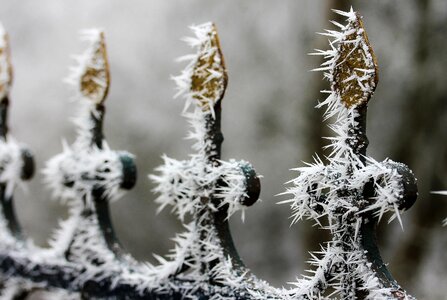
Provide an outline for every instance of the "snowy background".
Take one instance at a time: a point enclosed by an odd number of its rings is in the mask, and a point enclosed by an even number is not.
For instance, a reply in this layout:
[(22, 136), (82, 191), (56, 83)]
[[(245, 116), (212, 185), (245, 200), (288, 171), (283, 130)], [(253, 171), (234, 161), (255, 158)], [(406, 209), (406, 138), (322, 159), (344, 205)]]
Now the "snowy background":
[[(75, 114), (76, 106), (70, 100), (73, 93), (62, 81), (73, 62), (69, 55), (81, 53), (86, 45), (78, 40), (79, 29), (94, 27), (105, 28), (112, 79), (107, 105), (105, 131), (109, 144), (115, 149), (124, 149), (136, 154), (140, 180), (135, 188), (111, 208), (119, 239), (136, 258), (155, 262), (151, 253), (164, 254), (173, 244), (170, 239), (182, 226), (167, 210), (156, 216), (155, 195), (150, 191), (153, 187), (146, 176), (162, 163), (160, 156), (164, 153), (177, 159), (187, 158), (191, 144), (184, 140), (188, 125), (179, 115), (183, 107), (182, 100), (172, 100), (175, 85), (170, 78), (185, 66), (174, 59), (191, 51), (180, 39), (191, 34), (187, 26), (214, 20), (218, 29), (229, 74), (229, 84), (223, 104), (224, 158), (248, 159), (262, 176), (262, 201), (248, 210), (244, 225), (237, 216), (232, 221), (233, 236), (242, 257), (257, 275), (280, 287), (293, 280), (306, 269), (307, 251), (318, 250), (318, 243), (328, 239), (326, 233), (305, 222), (290, 227), (290, 208), (275, 203), (284, 199), (275, 195), (284, 191), (283, 183), (296, 176), (289, 169), (300, 166), (325, 144), (318, 136), (329, 134), (321, 122), (321, 112), (312, 108), (322, 98), (317, 91), (326, 87), (319, 74), (307, 71), (321, 64), (319, 58), (306, 56), (316, 48), (327, 48), (327, 39), (314, 33), (331, 27), (328, 20), (335, 17), (330, 8), (348, 8), (345, 1), (286, 0), (280, 1), (129, 1), (107, 0), (97, 1), (1, 0), (0, 19), (10, 35), (15, 74), (11, 97), (10, 126), (15, 137), (33, 149), (39, 169), (48, 159), (61, 151), (61, 139), (74, 140), (74, 127), (69, 120)], [(447, 116), (446, 53), (447, 3), (443, 0), (381, 0), (349, 2), (363, 15), (369, 37), (378, 58), (380, 81), (370, 105), (368, 120), (369, 154), (379, 161), (388, 157), (408, 164), (419, 179), (420, 196), (414, 207), (403, 216), (404, 231), (396, 224), (381, 226), (379, 239), (385, 260), (400, 283), (420, 299), (445, 299), (447, 270), (447, 229), (440, 226), (447, 213), (447, 197), (429, 195), (432, 190), (447, 189)], [(19, 191), (16, 196), (19, 217), (26, 231), (39, 245), (43, 245), (60, 218), (66, 215), (66, 209), (50, 198), (50, 193), (42, 184), (42, 175), (38, 172), (25, 192)]]

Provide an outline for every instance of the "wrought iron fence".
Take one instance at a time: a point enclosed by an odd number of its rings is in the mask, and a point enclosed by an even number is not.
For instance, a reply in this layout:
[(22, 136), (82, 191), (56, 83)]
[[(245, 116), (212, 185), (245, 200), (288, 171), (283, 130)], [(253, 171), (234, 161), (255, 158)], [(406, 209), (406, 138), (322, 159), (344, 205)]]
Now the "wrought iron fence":
[[(69, 207), (69, 217), (61, 223), (46, 249), (35, 247), (23, 234), (14, 212), (13, 191), (17, 183), (31, 178), (34, 171), (33, 157), (27, 149), (12, 138), (7, 128), (8, 96), (12, 76), (7, 35), (2, 30), (0, 44), (0, 200), (0, 291), (2, 299), (24, 299), (35, 290), (47, 290), (60, 299), (331, 299), (413, 299), (393, 278), (382, 259), (376, 241), (376, 226), (384, 214), (390, 212), (391, 218), (400, 220), (400, 211), (410, 208), (417, 198), (416, 178), (407, 166), (388, 160), (379, 162), (367, 156), (366, 117), (368, 103), (378, 83), (377, 63), (360, 16), (352, 10), (348, 12), (334, 11), (346, 18), (346, 24), (333, 23), (339, 29), (325, 32), (331, 39), (329, 50), (317, 50), (315, 55), (322, 55), (326, 60), (317, 71), (323, 71), (330, 84), (326, 100), (317, 106), (326, 108), (324, 115), (335, 133), (329, 146), (332, 151), (325, 165), (317, 156), (314, 162), (297, 169), (299, 173), (284, 193), (288, 198), (282, 202), (291, 205), (293, 224), (304, 218), (312, 219), (331, 233), (333, 239), (312, 256), (312, 270), (287, 289), (274, 287), (256, 277), (243, 263), (232, 240), (228, 220), (236, 211), (246, 209), (257, 201), (260, 191), (260, 180), (251, 164), (245, 161), (222, 161), (221, 156), (222, 133), (221, 124), (222, 102), (227, 84), (227, 73), (216, 28), (212, 22), (191, 28), (196, 36), (186, 40), (197, 52), (182, 58), (188, 61), (187, 67), (175, 79), (179, 95), (187, 101), (183, 114), (192, 127), (189, 137), (195, 141), (190, 159), (180, 161), (164, 156), (164, 164), (150, 177), (156, 184), (157, 201), (161, 209), (169, 205), (187, 230), (175, 237), (175, 248), (157, 265), (137, 262), (123, 249), (115, 236), (109, 212), (109, 203), (135, 184), (136, 168), (131, 153), (109, 149), (103, 134), (104, 104), (110, 82), (104, 33), (97, 30), (86, 31), (83, 36), (90, 42), (89, 48), (78, 58), (79, 63), (68, 80), (77, 88), (80, 110), (76, 122), (78, 133), (76, 141), (47, 163), (44, 173), (55, 197), (63, 199)], [(192, 216), (192, 222), (186, 223), (186, 216)]]

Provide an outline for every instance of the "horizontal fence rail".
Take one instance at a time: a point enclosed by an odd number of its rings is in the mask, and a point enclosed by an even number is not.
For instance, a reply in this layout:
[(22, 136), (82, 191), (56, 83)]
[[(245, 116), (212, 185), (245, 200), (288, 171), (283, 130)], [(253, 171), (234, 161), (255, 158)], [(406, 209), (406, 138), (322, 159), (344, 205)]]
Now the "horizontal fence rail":
[[(175, 79), (179, 95), (185, 99), (186, 105), (183, 114), (192, 128), (188, 137), (194, 141), (193, 151), (188, 160), (178, 160), (164, 156), (164, 162), (150, 178), (156, 183), (157, 202), (161, 209), (169, 205), (187, 230), (175, 237), (175, 248), (156, 265), (138, 262), (122, 248), (115, 235), (109, 211), (109, 204), (135, 185), (138, 171), (130, 153), (110, 149), (103, 134), (103, 123), (110, 78), (104, 33), (98, 30), (85, 31), (82, 36), (91, 44), (81, 56), (69, 79), (78, 93), (80, 111), (75, 122), (78, 134), (74, 144), (63, 146), (63, 152), (48, 161), (44, 170), (47, 182), (55, 197), (63, 200), (69, 207), (69, 216), (55, 232), (48, 248), (37, 248), (24, 236), (14, 211), (13, 192), (17, 183), (31, 178), (34, 171), (33, 157), (27, 148), (17, 143), (8, 132), (7, 117), (12, 71), (7, 34), (1, 29), (0, 54), (0, 289), (1, 299), (24, 299), (36, 290), (50, 291), (57, 299), (413, 299), (393, 278), (382, 259), (376, 241), (376, 225), (387, 212), (400, 222), (400, 212), (411, 207), (417, 198), (416, 180), (412, 172), (406, 165), (389, 160), (378, 162), (367, 155), (366, 116), (368, 104), (378, 82), (377, 63), (360, 16), (352, 10), (348, 12), (334, 11), (346, 18), (346, 25), (333, 22), (339, 31), (329, 30), (322, 34), (331, 37), (330, 50), (318, 50), (313, 54), (323, 56), (325, 61), (317, 71), (322, 71), (330, 84), (326, 100), (317, 106), (325, 108), (324, 118), (330, 121), (335, 134), (329, 147), (331, 151), (326, 164), (317, 156), (314, 162), (297, 169), (299, 173), (283, 194), (288, 198), (281, 202), (291, 206), (293, 224), (304, 218), (311, 219), (331, 233), (332, 239), (319, 252), (312, 255), (312, 270), (287, 288), (276, 288), (255, 276), (243, 263), (232, 240), (228, 220), (235, 212), (244, 210), (257, 202), (260, 192), (260, 180), (253, 166), (246, 161), (224, 160), (220, 157), (223, 138), (221, 130), (222, 103), (228, 80), (227, 72), (215, 24), (208, 23), (192, 27), (195, 36), (186, 40), (197, 52), (181, 59), (188, 61), (186, 68)], [(190, 216), (193, 220), (187, 224), (185, 219)]]

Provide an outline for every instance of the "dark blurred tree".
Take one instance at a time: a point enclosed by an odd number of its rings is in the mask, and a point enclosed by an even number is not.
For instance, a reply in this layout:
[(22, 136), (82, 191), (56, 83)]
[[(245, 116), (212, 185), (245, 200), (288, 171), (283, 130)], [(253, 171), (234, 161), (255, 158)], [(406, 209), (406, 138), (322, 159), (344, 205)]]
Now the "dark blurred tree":
[(403, 109), (401, 123), (395, 135), (395, 140), (391, 158), (411, 166), (418, 178), (419, 198), (415, 205), (411, 210), (411, 223), (410, 230), (397, 252), (393, 260), (396, 276), (402, 278), (401, 283), (408, 286), (412, 285), (420, 273), (422, 265), (429, 249), (428, 245), (435, 239), (436, 228), (440, 227), (447, 210), (447, 201), (440, 201), (436, 196), (430, 195), (430, 191), (446, 188), (447, 145), (445, 141), (447, 134), (447, 128), (445, 122), (447, 115), (447, 85), (443, 84), (441, 79), (446, 75), (438, 73), (447, 60), (447, 53), (444, 48), (445, 42), (445, 36), (439, 35), (439, 31), (447, 27), (447, 21), (445, 17), (441, 22), (437, 22), (433, 16), (433, 0), (415, 0), (416, 23), (414, 35), (413, 63), (409, 66), (412, 70), (411, 84), (402, 92)]

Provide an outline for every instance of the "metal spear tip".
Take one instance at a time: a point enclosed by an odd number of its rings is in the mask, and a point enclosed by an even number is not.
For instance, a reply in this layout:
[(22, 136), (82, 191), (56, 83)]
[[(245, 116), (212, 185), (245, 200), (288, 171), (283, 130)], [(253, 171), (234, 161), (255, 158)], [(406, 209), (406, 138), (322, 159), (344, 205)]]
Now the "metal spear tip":
[(84, 31), (84, 37), (91, 42), (90, 46), (84, 54), (81, 64), (81, 70), (79, 78), (79, 88), (82, 96), (90, 100), (99, 105), (103, 103), (107, 95), (110, 83), (110, 74), (106, 48), (104, 32), (93, 28), (92, 30)]
[(199, 49), (197, 58), (191, 77), (191, 93), (193, 98), (197, 100), (204, 111), (208, 111), (213, 108), (215, 104), (219, 102), (223, 98), (228, 80), (227, 72), (224, 60), (216, 27), (213, 23), (209, 23), (202, 25), (205, 31)]
[(2, 101), (7, 95), (12, 84), (13, 72), (11, 61), (10, 48), (9, 37), (4, 28), (0, 22), (0, 101)]
[(362, 20), (362, 18), (359, 14), (355, 13), (355, 18), (349, 19), (349, 23), (344, 29), (342, 33), (342, 37), (338, 45), (338, 55), (333, 72), (333, 76), (332, 87), (339, 97), (344, 105), (349, 108), (358, 106), (363, 104), (367, 104), (374, 92), (378, 82), (378, 67), (376, 58), (367, 36)]

